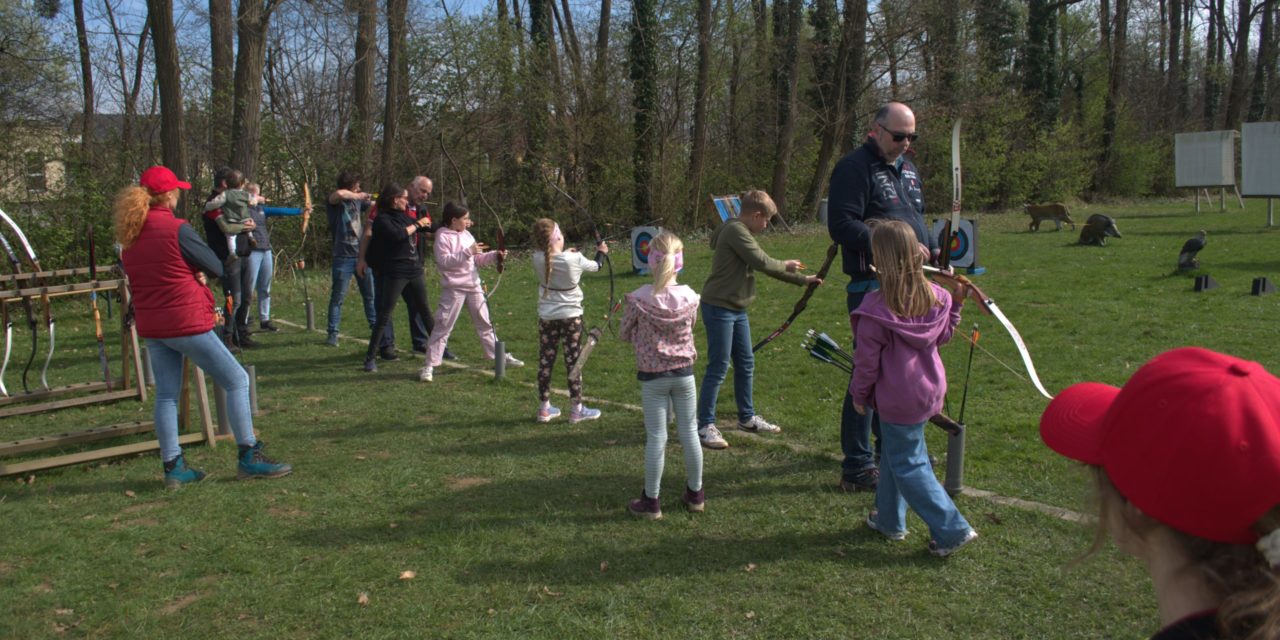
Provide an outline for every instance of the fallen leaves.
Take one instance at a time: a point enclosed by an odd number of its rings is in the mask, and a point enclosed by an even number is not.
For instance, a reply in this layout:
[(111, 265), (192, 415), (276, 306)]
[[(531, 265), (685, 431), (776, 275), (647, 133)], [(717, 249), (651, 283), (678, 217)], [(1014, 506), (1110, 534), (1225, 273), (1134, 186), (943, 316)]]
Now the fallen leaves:
[(126, 490), (124, 493), (125, 496), (131, 498), (136, 498), (136, 494), (134, 491), (130, 490)]
[(366, 592), (360, 592), (357, 599), (357, 604), (361, 606), (368, 606), (370, 602), (370, 598)]
[(748, 563), (744, 568), (745, 571), (750, 573), (754, 571), (754, 570), (759, 567), (754, 563)]
[(410, 580), (416, 577), (416, 572), (411, 570), (404, 570), (399, 575), (399, 579), (403, 581), (404, 580)]
[(549, 586), (544, 585), (542, 591), (543, 594), (553, 597), (559, 597), (563, 595), (563, 592), (555, 592), (550, 590)]
[(607, 571), (609, 567), (609, 562), (607, 561), (601, 561), (600, 566), (600, 571), (603, 572)]

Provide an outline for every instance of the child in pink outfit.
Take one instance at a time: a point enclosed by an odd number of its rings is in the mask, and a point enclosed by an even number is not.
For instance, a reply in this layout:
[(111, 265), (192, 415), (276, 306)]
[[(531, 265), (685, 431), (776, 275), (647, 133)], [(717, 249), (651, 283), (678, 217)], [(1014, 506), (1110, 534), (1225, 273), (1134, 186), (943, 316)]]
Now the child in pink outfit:
[(662, 517), (659, 502), (660, 484), (664, 466), (669, 406), (674, 408), (676, 426), (684, 457), (687, 479), (682, 501), (690, 512), (701, 512), (704, 508), (704, 493), (702, 487), (702, 453), (695, 416), (696, 390), (692, 367), (697, 355), (692, 329), (695, 322), (700, 298), (691, 288), (676, 282), (676, 274), (683, 267), (682, 243), (674, 234), (663, 232), (651, 241), (649, 260), (655, 284), (644, 286), (626, 296), (627, 305), (621, 323), (620, 338), (632, 343), (635, 349), (647, 438), (645, 452), (645, 485), (641, 497), (630, 502), (628, 511), (637, 517), (657, 519)]
[[(434, 368), (440, 365), (445, 347), (463, 306), (467, 308), (487, 358), (494, 359), (496, 336), (490, 319), (484, 294), (477, 268), (495, 264), (500, 254), (505, 257), (505, 251), (486, 251), (487, 247), (477, 242), (468, 229), (473, 225), (469, 210), (464, 206), (448, 201), (443, 210), (442, 226), (434, 233), (434, 254), (440, 277), (441, 288), (440, 299), (434, 316), (435, 326), (428, 341), (424, 366), (420, 373), (420, 381), (432, 382)], [(507, 366), (523, 366), (523, 362), (508, 354), (506, 360)]]

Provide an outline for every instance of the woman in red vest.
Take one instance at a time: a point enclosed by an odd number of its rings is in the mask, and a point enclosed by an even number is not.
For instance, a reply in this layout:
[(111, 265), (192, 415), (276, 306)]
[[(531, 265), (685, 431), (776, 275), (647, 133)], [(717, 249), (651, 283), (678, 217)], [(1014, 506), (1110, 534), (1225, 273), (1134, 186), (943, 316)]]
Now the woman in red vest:
[(204, 479), (206, 473), (186, 466), (178, 440), (177, 409), (184, 357), (190, 358), (225, 390), (231, 427), (239, 447), (238, 474), (239, 479), (282, 477), (292, 472), (292, 465), (274, 462), (263, 454), (263, 443), (255, 439), (249, 402), (247, 374), (213, 331), (215, 322), (214, 299), (206, 284), (206, 273), (216, 278), (222, 275), (222, 263), (190, 225), (172, 214), (181, 192), (192, 187), (163, 166), (153, 166), (142, 174), (139, 186), (127, 186), (117, 195), (114, 205), (115, 237), (123, 248), (122, 261), (130, 283), (138, 335), (145, 337), (156, 384), (155, 429), (164, 463), (164, 482), (169, 489)]

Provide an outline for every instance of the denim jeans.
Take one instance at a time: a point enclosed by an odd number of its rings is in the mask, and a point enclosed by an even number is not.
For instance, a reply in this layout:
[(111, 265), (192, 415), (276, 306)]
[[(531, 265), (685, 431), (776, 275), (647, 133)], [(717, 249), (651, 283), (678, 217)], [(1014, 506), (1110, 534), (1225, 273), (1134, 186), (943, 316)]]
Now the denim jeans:
[[(853, 481), (856, 475), (863, 471), (874, 468), (876, 464), (871, 439), (873, 432), (876, 440), (875, 447), (879, 451), (882, 430), (878, 415), (870, 407), (866, 407), (866, 415), (860, 415), (854, 410), (851, 396), (846, 388), (841, 415), (841, 446), (844, 457), (842, 464), (842, 475), (845, 480)], [(851, 314), (861, 303), (867, 292), (849, 292), (847, 296), (847, 308)]]
[(154, 373), (156, 402), (154, 412), (155, 430), (161, 449), (162, 461), (170, 461), (181, 453), (178, 437), (178, 402), (181, 389), (183, 356), (188, 357), (226, 391), (228, 416), (237, 444), (252, 446), (256, 441), (253, 430), (249, 393), (249, 378), (244, 369), (211, 329), (204, 333), (173, 338), (146, 338), (146, 344)]
[(273, 253), (269, 250), (260, 250), (254, 249), (245, 259), (245, 275), (243, 280), (245, 285), (245, 295), (249, 295), (249, 290), (256, 291), (258, 318), (258, 323), (270, 321), (270, 288), (273, 276), (274, 266)]
[(355, 278), (361, 294), (366, 318), (371, 329), (375, 326), (377, 319), (374, 285), (372, 274), (367, 269), (363, 279), (355, 274), (357, 257), (334, 257), (332, 265), (332, 286), (328, 314), (328, 333), (331, 337), (339, 332), (342, 306), (346, 295), (350, 279)]
[(697, 421), (699, 428), (715, 423), (718, 391), (726, 376), (731, 358), (734, 370), (734, 389), (739, 421), (744, 423), (755, 415), (752, 399), (754, 361), (748, 316), (745, 310), (737, 311), (701, 302), (701, 314), (707, 336), (707, 365), (701, 385), (697, 406)]
[(961, 542), (971, 528), (935, 476), (929, 462), (924, 433), (924, 424), (898, 424), (882, 422), (883, 458), (875, 497), (877, 526), (884, 532), (900, 532), (905, 530), (906, 507), (910, 506), (929, 527), (931, 537), (942, 547), (951, 547)]

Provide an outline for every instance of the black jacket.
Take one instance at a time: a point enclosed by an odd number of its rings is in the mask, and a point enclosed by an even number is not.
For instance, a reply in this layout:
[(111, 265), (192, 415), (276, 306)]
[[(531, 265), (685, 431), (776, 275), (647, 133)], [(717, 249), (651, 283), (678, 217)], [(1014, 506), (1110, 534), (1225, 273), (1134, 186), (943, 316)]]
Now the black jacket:
[[(423, 274), (422, 256), (417, 243), (418, 232), (411, 235), (405, 229), (416, 221), (403, 211), (393, 210), (380, 210), (373, 220), (372, 235), (367, 254), (367, 261), (375, 270), (379, 276), (412, 277)], [(419, 231), (425, 234), (426, 228)]]

